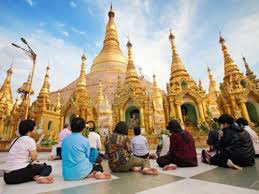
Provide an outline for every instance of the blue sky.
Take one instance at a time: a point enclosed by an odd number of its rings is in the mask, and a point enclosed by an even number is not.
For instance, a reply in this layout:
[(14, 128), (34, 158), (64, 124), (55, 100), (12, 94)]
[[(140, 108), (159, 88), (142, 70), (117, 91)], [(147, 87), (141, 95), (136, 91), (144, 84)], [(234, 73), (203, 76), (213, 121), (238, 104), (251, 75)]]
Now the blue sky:
[[(258, 75), (259, 71), (259, 58), (258, 54), (259, 48), (259, 5), (258, 0), (219, 0), (215, 1), (207, 0), (173, 0), (169, 1), (159, 0), (113, 0), (113, 8), (115, 12), (115, 20), (119, 34), (122, 51), (126, 54), (126, 37), (128, 33), (133, 44), (134, 59), (137, 67), (141, 67), (147, 79), (151, 79), (154, 72), (157, 76), (158, 85), (164, 89), (170, 75), (171, 53), (168, 39), (169, 27), (171, 27), (176, 37), (176, 46), (186, 68), (194, 80), (201, 79), (206, 89), (208, 85), (207, 74), (207, 65), (211, 68), (218, 83), (223, 80), (223, 57), (218, 40), (219, 29), (225, 39), (231, 55), (241, 71), (244, 71), (241, 54), (245, 55), (253, 71)], [(51, 91), (62, 88), (78, 77), (80, 69), (80, 57), (85, 49), (88, 59), (88, 72), (94, 58), (101, 49), (110, 1), (104, 0), (1, 0), (0, 5), (0, 84), (3, 80), (7, 69), (14, 56), (14, 73), (12, 84), (14, 92), (26, 78), (31, 68), (31, 62), (23, 53), (10, 46), (11, 42), (19, 43), (21, 35), (26, 37), (38, 55), (35, 78), (33, 87), (37, 94), (42, 84), (47, 63), (50, 63), (50, 75)]]

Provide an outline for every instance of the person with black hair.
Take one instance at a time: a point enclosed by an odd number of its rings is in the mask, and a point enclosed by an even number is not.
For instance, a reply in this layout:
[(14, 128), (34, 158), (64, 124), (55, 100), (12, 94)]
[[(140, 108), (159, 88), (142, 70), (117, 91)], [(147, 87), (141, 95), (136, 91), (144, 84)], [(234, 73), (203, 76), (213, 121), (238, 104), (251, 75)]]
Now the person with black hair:
[(96, 127), (94, 121), (88, 121), (87, 123), (89, 131), (88, 139), (91, 147), (99, 150), (101, 149), (101, 140), (100, 136), (96, 131)]
[(215, 155), (211, 157), (205, 150), (202, 153), (202, 157), (204, 158), (204, 162), (222, 167), (227, 167), (241, 170), (242, 168), (239, 166), (253, 166), (255, 162), (254, 158), (255, 152), (253, 146), (252, 141), (247, 131), (246, 131), (235, 122), (234, 121), (233, 117), (228, 114), (224, 114), (219, 117), (218, 121), (220, 125), (222, 131), (220, 140), (219, 144), (221, 151)]
[(97, 156), (96, 152), (91, 152), (90, 145), (88, 139), (84, 137), (81, 133), (86, 126), (84, 119), (79, 117), (75, 117), (71, 122), (71, 128), (72, 134), (64, 139), (62, 145), (62, 162), (63, 176), (65, 181), (71, 181), (82, 180), (86, 178), (107, 179), (112, 178), (110, 173), (103, 172), (103, 167), (99, 164), (95, 164)]
[(242, 118), (237, 119), (236, 121), (239, 126), (244, 128), (249, 134), (253, 143), (254, 148), (255, 152), (256, 155), (254, 156), (259, 157), (259, 139), (255, 131), (249, 127), (248, 122), (246, 119), (241, 117)]
[(19, 131), (20, 137), (17, 137), (11, 144), (7, 158), (6, 164), (6, 168), (4, 174), (4, 180), (6, 184), (16, 184), (23, 183), (31, 181), (35, 181), (42, 184), (48, 184), (53, 183), (54, 180), (53, 177), (49, 176), (52, 170), (51, 166), (45, 164), (35, 164), (32, 162), (37, 160), (37, 156), (38, 154), (36, 148), (36, 142), (31, 136), (36, 125), (34, 121), (27, 119), (29, 120), (24, 120), (20, 122), (19, 127)]
[(158, 157), (157, 162), (159, 166), (165, 170), (172, 170), (176, 169), (177, 165), (179, 167), (191, 167), (198, 166), (196, 149), (195, 147), (194, 140), (191, 134), (187, 131), (182, 129), (181, 125), (178, 121), (173, 119), (169, 123), (167, 127), (171, 134), (170, 139), (170, 148), (168, 153), (164, 156)]
[(110, 169), (114, 172), (129, 172), (127, 171), (141, 172), (144, 174), (153, 175), (157, 175), (158, 173), (157, 169), (153, 168), (150, 168), (150, 164), (148, 159), (143, 159), (132, 155), (132, 151), (131, 144), (130, 140), (128, 136), (128, 127), (126, 123), (122, 121), (120, 121), (116, 126), (113, 132), (107, 139), (107, 151), (109, 158), (108, 164), (109, 164)]
[(139, 127), (135, 127), (134, 129), (134, 133), (135, 137), (131, 140), (131, 143), (133, 151), (133, 155), (137, 157), (143, 158), (144, 159), (148, 159), (149, 157), (149, 152), (148, 143), (146, 137), (142, 136), (141, 133), (141, 128)]

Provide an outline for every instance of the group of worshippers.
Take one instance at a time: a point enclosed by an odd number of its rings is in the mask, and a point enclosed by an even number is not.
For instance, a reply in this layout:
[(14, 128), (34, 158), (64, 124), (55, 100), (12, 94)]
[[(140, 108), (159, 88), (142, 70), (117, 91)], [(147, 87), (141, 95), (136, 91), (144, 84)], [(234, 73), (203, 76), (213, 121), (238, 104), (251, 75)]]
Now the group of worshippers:
[[(84, 119), (77, 117), (70, 122), (70, 129), (67, 125), (59, 134), (59, 142), (56, 155), (51, 157), (52, 160), (58, 159), (62, 159), (62, 174), (65, 181), (73, 181), (82, 180), (87, 178), (106, 179), (111, 179), (111, 174), (108, 172), (104, 172), (102, 165), (102, 158), (100, 152), (101, 146), (101, 140), (100, 135), (96, 132), (96, 128), (93, 120), (86, 123)], [(258, 150), (259, 141), (255, 132), (249, 128), (247, 121), (242, 118), (236, 121), (229, 115), (223, 114), (217, 121), (220, 125), (221, 130), (217, 131), (210, 131), (207, 143), (211, 149), (202, 151), (202, 161), (208, 164), (239, 169), (243, 166), (250, 166), (254, 165), (255, 150)], [(37, 150), (35, 140), (31, 137), (36, 123), (32, 120), (22, 120), (19, 125), (19, 135), (11, 144), (6, 163), (7, 165), (4, 174), (4, 180), (6, 184), (16, 184), (31, 181), (35, 181), (42, 184), (48, 184), (53, 183), (54, 179), (51, 175), (52, 166), (37, 161)], [(128, 127), (126, 123), (121, 121), (115, 127), (112, 133), (105, 138), (105, 152), (108, 157), (108, 163), (109, 167), (112, 172), (127, 172), (131, 171), (149, 175), (158, 175), (158, 168), (152, 168), (149, 160), (150, 156), (148, 142), (145, 136), (141, 135), (141, 130), (138, 126), (134, 128), (134, 136), (131, 141), (128, 135)], [(193, 167), (198, 166), (197, 154), (194, 140), (190, 132), (184, 129), (178, 121), (173, 119), (168, 123), (167, 128), (170, 132), (170, 135), (162, 135), (162, 151), (160, 151), (156, 160), (158, 165), (165, 170), (173, 170), (179, 167)], [(87, 138), (80, 133), (88, 126), (90, 132)]]

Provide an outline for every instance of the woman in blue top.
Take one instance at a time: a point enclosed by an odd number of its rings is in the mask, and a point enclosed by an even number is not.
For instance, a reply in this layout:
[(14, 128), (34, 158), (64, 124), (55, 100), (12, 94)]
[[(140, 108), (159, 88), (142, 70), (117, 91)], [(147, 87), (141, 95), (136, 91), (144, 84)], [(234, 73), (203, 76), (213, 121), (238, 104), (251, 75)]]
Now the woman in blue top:
[(103, 173), (102, 165), (96, 165), (92, 163), (96, 162), (91, 158), (93, 154), (90, 154), (90, 145), (88, 139), (83, 136), (80, 132), (85, 128), (85, 122), (83, 118), (77, 117), (72, 120), (71, 124), (71, 128), (72, 134), (64, 139), (62, 146), (62, 167), (64, 180), (71, 181), (81, 180), (85, 178), (109, 179), (110, 179), (112, 174), (108, 173)]

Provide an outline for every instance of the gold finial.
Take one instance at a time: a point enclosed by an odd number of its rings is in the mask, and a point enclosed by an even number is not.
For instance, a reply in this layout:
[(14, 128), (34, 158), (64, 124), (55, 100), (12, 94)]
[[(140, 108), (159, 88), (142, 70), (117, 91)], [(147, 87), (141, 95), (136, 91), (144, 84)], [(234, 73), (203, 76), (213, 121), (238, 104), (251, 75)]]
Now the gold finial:
[(169, 28), (169, 33), (170, 31), (169, 36), (169, 40), (171, 40), (175, 39), (175, 37), (172, 32), (172, 30), (173, 29)]
[(85, 73), (86, 75), (85, 71), (86, 57), (84, 53), (81, 58), (82, 60), (80, 74), (79, 79), (77, 83), (78, 88), (79, 87), (84, 87), (85, 89), (86, 85), (86, 82)]
[(113, 7), (112, 6), (112, 2), (110, 6), (110, 11), (108, 13), (109, 18), (116, 16), (115, 15), (115, 14), (112, 9)]

